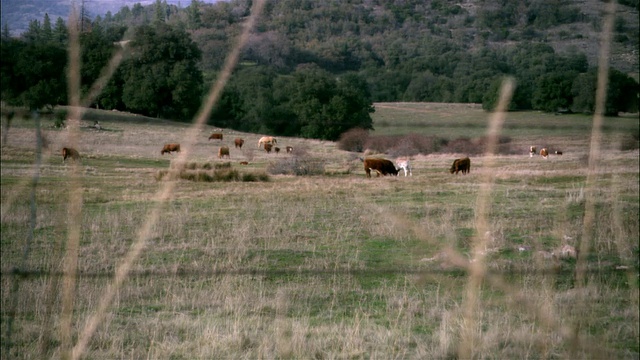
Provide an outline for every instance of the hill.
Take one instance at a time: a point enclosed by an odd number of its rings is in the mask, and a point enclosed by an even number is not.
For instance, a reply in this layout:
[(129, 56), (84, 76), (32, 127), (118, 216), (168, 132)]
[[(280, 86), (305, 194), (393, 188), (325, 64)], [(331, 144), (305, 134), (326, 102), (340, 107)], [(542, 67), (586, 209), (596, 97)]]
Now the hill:
[[(12, 34), (17, 36), (28, 29), (30, 21), (35, 20), (43, 21), (45, 13), (49, 15), (51, 19), (55, 21), (59, 17), (66, 20), (69, 17), (71, 0), (1, 0), (1, 18), (0, 27), (8, 26)], [(156, 0), (82, 0), (76, 2), (79, 4), (84, 3), (88, 18), (93, 19), (98, 16), (104, 17), (109, 12), (116, 13), (126, 6), (132, 8), (136, 3), (145, 6), (150, 6), (154, 4)], [(164, 0), (165, 4), (181, 7), (189, 4), (189, 0)], [(221, 0), (198, 0), (203, 3), (214, 3)]]
[[(593, 113), (596, 81), (596, 64), (606, 3), (596, 2), (538, 0), (524, 3), (481, 0), (459, 3), (436, 1), (379, 2), (362, 0), (324, 2), (284, 0), (267, 3), (240, 54), (240, 60), (209, 120), (218, 126), (253, 132), (266, 131), (279, 135), (312, 137), (335, 140), (342, 132), (354, 127), (370, 128), (371, 102), (413, 102), (480, 103), (487, 111), (496, 105), (499, 84), (505, 76), (514, 78), (516, 86), (508, 109)], [(132, 42), (127, 48), (133, 56), (126, 56), (106, 88), (95, 101), (95, 106), (178, 120), (190, 118), (198, 108), (200, 95), (216, 78), (252, 10), (250, 1), (236, 0), (211, 4), (194, 1), (186, 9), (158, 1), (151, 6), (135, 5), (104, 17), (97, 17), (82, 30), (83, 86), (96, 79), (123, 37)], [(65, 98), (58, 96), (66, 81), (59, 72), (45, 73), (46, 67), (30, 66), (39, 55), (44, 63), (56, 62), (63, 66), (66, 59), (65, 27), (57, 22), (53, 32), (49, 20), (41, 28), (35, 20), (21, 40), (11, 39), (5, 33), (3, 47), (3, 100), (9, 103), (36, 107), (64, 104)], [(605, 114), (611, 115), (638, 110), (637, 6), (622, 2), (617, 8), (611, 38), (609, 85)]]
[[(560, 54), (585, 53), (591, 65), (596, 65), (605, 3), (594, 0), (567, 0), (563, 1), (537, 0), (526, 2), (507, 2), (496, 0), (471, 0), (456, 2), (438, 0), (386, 1), (310, 1), (285, 0), (268, 3), (258, 31), (261, 35), (253, 43), (255, 55), (262, 61), (283, 64), (315, 60), (343, 70), (358, 68), (369, 61), (389, 63), (407, 61), (424, 53), (423, 48), (442, 42), (453, 44), (464, 51), (476, 51), (488, 46), (494, 48), (510, 46), (520, 42), (537, 42), (549, 44)], [(247, 13), (250, 2), (242, 0), (224, 1), (200, 0), (201, 31), (194, 36), (205, 52), (213, 51), (212, 44), (222, 45), (237, 32), (236, 28)], [(637, 1), (623, 0), (617, 5), (614, 41), (610, 60), (613, 67), (638, 79), (638, 36), (639, 26)], [(66, 19), (69, 12), (69, 0), (2, 0), (2, 26), (8, 25), (13, 34), (25, 32), (31, 20), (42, 20), (46, 12), (53, 21), (59, 16)], [(87, 0), (85, 4), (90, 18), (103, 17), (109, 11), (115, 15), (124, 5), (130, 8), (137, 3), (147, 7), (151, 13), (155, 0)], [(166, 0), (162, 3), (175, 9), (169, 12), (167, 22), (185, 22), (184, 12), (191, 2), (187, 0)], [(214, 67), (220, 64), (216, 54), (206, 53), (204, 58)]]

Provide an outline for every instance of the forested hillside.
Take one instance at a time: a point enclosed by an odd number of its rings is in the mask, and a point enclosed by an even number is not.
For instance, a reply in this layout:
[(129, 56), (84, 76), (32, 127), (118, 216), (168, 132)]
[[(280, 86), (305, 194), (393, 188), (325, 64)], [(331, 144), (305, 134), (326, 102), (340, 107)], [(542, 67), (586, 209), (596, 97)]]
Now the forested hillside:
[[(213, 124), (249, 131), (269, 131), (280, 134), (332, 139), (351, 127), (371, 128), (372, 101), (412, 101), (482, 103), (485, 109), (493, 108), (498, 84), (504, 76), (514, 76), (517, 86), (511, 106), (512, 110), (527, 110), (592, 112), (596, 78), (595, 69), (606, 2), (594, 0), (537, 0), (522, 2), (495, 0), (444, 1), (406, 0), (387, 1), (365, 0), (339, 1), (284, 0), (268, 1), (251, 38), (242, 53), (242, 59), (212, 117)], [(153, 116), (187, 119), (197, 110), (199, 96), (215, 78), (250, 12), (251, 0), (238, 0), (208, 4), (193, 0), (184, 9), (158, 0), (153, 6), (124, 7), (118, 12), (96, 17), (83, 26), (85, 61), (93, 70), (84, 72), (86, 82), (96, 78), (101, 64), (106, 64), (116, 42), (124, 38), (130, 40), (131, 57), (127, 59), (95, 105), (102, 107), (133, 111)], [(638, 1), (622, 0), (617, 6), (614, 29), (607, 114), (614, 115), (621, 111), (638, 111)], [(35, 18), (18, 44), (46, 42), (57, 27)], [(20, 55), (10, 55), (15, 61), (4, 61), (9, 49), (7, 36), (3, 36), (3, 76), (14, 77), (12, 84), (28, 85), (7, 70), (11, 63), (19, 64)], [(6, 89), (3, 84), (3, 101), (23, 99), (28, 89)], [(65, 80), (61, 77), (54, 82), (59, 87)]]

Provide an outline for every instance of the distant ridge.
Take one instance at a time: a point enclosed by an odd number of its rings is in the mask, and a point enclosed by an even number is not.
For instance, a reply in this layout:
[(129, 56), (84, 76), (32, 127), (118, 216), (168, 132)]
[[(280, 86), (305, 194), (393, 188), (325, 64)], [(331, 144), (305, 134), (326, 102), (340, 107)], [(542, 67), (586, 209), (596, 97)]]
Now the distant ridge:
[[(57, 18), (60, 17), (66, 20), (69, 15), (72, 0), (0, 0), (0, 8), (1, 12), (0, 25), (3, 29), (6, 23), (12, 35), (19, 35), (28, 29), (29, 22), (36, 19), (42, 22), (45, 14), (49, 14), (50, 19), (54, 23)], [(122, 7), (127, 6), (131, 7), (138, 2), (143, 6), (153, 5), (156, 0), (85, 0), (85, 6), (87, 7), (90, 17), (103, 16), (110, 10), (115, 15)], [(191, 0), (166, 0), (166, 4), (182, 7), (187, 7), (191, 4)], [(214, 3), (222, 0), (198, 0), (203, 3)], [(77, 0), (76, 3), (81, 3), (81, 0)]]

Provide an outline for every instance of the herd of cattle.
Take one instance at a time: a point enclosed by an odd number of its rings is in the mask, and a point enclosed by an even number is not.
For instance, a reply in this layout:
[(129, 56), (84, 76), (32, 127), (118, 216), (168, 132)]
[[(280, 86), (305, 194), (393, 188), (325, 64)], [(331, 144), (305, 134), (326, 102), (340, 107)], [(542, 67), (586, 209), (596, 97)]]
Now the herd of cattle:
[[(364, 170), (367, 177), (371, 178), (371, 172), (374, 171), (377, 177), (389, 175), (398, 176), (400, 170), (404, 170), (404, 176), (412, 176), (412, 167), (408, 158), (397, 158), (397, 167), (392, 161), (381, 158), (359, 158), (363, 163)], [(470, 172), (471, 162), (469, 157), (459, 159), (455, 159), (449, 171), (452, 174), (462, 172), (462, 174), (466, 174)], [(272, 136), (262, 136), (258, 142), (258, 148), (262, 147), (267, 153), (271, 153), (272, 150), (279, 154), (280, 148), (276, 146), (277, 142), (276, 138)], [(62, 148), (63, 163), (68, 158), (75, 160), (79, 160), (80, 156), (78, 151), (69, 147)], [(164, 145), (161, 151), (161, 155), (174, 152), (180, 152), (180, 143), (169, 143)], [(218, 158), (222, 159), (225, 157), (230, 158), (230, 149), (226, 146), (221, 146), (218, 150)], [(210, 135), (208, 140), (223, 140), (223, 134), (219, 132), (215, 132)], [(241, 149), (245, 141), (241, 138), (235, 138), (234, 141), (235, 148)], [(549, 150), (545, 147), (540, 150), (540, 155), (546, 160), (549, 154)], [(537, 153), (537, 146), (530, 146), (529, 152), (531, 158)], [(293, 149), (291, 146), (285, 146), (286, 153), (292, 153)], [(555, 155), (563, 155), (562, 151), (555, 151)], [(244, 165), (248, 165), (248, 161), (241, 161), (240, 164)]]
[[(258, 140), (258, 147), (263, 147), (267, 153), (271, 153), (272, 149), (275, 153), (279, 153), (281, 149), (273, 144), (277, 144), (277, 138), (270, 136), (264, 136)], [(180, 144), (174, 143), (165, 144), (161, 152), (161, 156), (166, 153), (170, 154), (173, 152), (180, 152)], [(218, 150), (218, 158), (222, 159), (225, 157), (230, 158), (230, 149), (226, 146), (221, 146)], [(245, 140), (241, 138), (234, 138), (234, 145), (236, 149), (241, 149), (244, 144)], [(215, 132), (209, 136), (208, 140), (223, 140), (223, 134), (219, 132)], [(294, 147), (286, 146), (285, 149), (287, 153), (292, 153)], [(241, 164), (249, 164), (246, 162), (241, 162)]]

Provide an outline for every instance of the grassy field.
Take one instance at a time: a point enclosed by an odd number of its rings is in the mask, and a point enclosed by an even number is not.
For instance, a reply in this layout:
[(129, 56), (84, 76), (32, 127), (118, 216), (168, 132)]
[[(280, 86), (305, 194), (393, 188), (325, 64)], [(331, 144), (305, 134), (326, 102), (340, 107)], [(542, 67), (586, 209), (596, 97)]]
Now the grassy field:
[[(33, 121), (14, 119), (1, 155), (2, 354), (23, 359), (61, 357), (62, 262), (67, 248), (70, 191), (81, 191), (83, 203), (71, 340), (74, 344), (87, 333), (86, 326), (116, 277), (116, 270), (139, 241), (140, 232), (158, 205), (157, 194), (170, 182), (173, 187), (169, 200), (160, 206), (160, 221), (152, 224), (142, 251), (90, 337), (85, 357), (93, 359), (246, 359), (267, 358), (290, 359), (450, 359), (461, 357), (469, 347), (474, 358), (594, 358), (636, 359), (640, 356), (638, 307), (640, 171), (638, 146), (622, 146), (639, 131), (638, 114), (605, 119), (599, 165), (594, 173), (588, 170), (592, 118), (581, 115), (560, 115), (526, 112), (508, 114), (502, 132), (522, 154), (472, 157), (470, 175), (448, 173), (452, 160), (465, 154), (418, 155), (412, 158), (413, 176), (366, 178), (357, 154), (339, 150), (333, 142), (278, 137), (279, 147), (294, 146), (294, 154), (267, 154), (256, 147), (260, 134), (243, 134), (225, 128), (223, 141), (206, 140), (214, 128), (202, 129), (187, 160), (200, 165), (227, 163), (238, 173), (267, 174), (268, 168), (293, 159), (320, 162), (326, 173), (313, 176), (268, 175), (268, 181), (156, 181), (158, 172), (168, 169), (177, 155), (160, 155), (162, 144), (182, 140), (188, 125), (117, 113), (89, 110), (78, 138), (80, 190), (67, 186), (74, 163), (63, 164), (60, 150), (66, 143), (69, 131), (53, 129), (49, 120), (42, 122), (47, 144), (38, 171), (37, 186), (33, 187), (35, 140)], [(373, 135), (423, 134), (449, 138), (485, 136), (489, 114), (472, 105), (394, 103), (376, 105)], [(563, 156), (529, 157), (530, 144), (564, 150)], [(558, 256), (565, 244), (583, 250), (578, 259)], [(219, 160), (216, 151), (221, 144), (231, 147), (231, 159)], [(475, 286), (469, 271), (481, 261), (481, 282)], [(242, 150), (232, 147), (235, 136), (247, 140)], [(481, 216), (486, 216), (487, 229), (479, 234)], [(88, 128), (98, 118), (104, 130)], [(13, 276), (15, 267), (27, 273)], [(488, 199), (486, 213), (479, 205)]]

